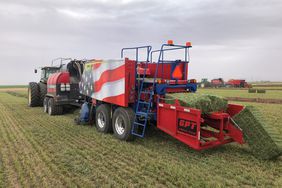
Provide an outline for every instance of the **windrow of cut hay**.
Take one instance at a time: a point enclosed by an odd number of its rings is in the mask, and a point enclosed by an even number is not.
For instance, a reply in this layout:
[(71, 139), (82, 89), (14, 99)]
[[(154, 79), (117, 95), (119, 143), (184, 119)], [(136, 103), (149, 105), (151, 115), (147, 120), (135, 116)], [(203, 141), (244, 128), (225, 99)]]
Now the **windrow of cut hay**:
[(170, 104), (174, 104), (175, 103), (175, 99), (177, 99), (182, 106), (199, 109), (201, 110), (203, 114), (208, 114), (213, 112), (224, 111), (227, 109), (228, 105), (228, 101), (225, 99), (221, 97), (213, 95), (202, 94), (192, 93), (169, 93), (167, 94), (166, 95), (166, 103)]
[(234, 121), (242, 128), (244, 135), (244, 139), (249, 145), (251, 150), (256, 157), (263, 159), (271, 159), (280, 156), (282, 153), (281, 144), (282, 146), (282, 140), (281, 135), (274, 130), (272, 125), (266, 124), (262, 114), (253, 106), (246, 106), (240, 113), (234, 116)]

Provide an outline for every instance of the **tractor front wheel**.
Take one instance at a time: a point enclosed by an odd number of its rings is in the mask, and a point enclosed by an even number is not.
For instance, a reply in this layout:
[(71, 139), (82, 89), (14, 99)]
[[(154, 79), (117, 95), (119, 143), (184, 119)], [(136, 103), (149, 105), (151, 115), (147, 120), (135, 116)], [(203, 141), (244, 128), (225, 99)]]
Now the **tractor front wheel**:
[(39, 88), (38, 84), (34, 82), (30, 82), (29, 84), (28, 91), (28, 106), (33, 107), (39, 106), (40, 104), (40, 97)]
[(38, 83), (40, 94), (39, 93), (40, 97), (40, 101), (39, 99), (40, 106), (43, 106), (44, 104), (43, 105), (45, 97), (45, 96), (47, 93), (47, 84), (45, 84), (40, 82)]
[(131, 133), (132, 126), (134, 122), (134, 113), (132, 109), (128, 108), (118, 107), (120, 108), (116, 109), (113, 115), (113, 126), (114, 136), (119, 139), (121, 140), (128, 141), (132, 140), (134, 138), (132, 134)]

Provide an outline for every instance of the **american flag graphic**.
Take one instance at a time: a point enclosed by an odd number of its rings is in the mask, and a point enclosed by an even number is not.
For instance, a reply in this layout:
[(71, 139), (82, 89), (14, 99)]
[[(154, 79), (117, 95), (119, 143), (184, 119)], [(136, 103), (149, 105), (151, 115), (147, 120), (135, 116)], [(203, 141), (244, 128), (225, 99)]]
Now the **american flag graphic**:
[(125, 106), (125, 64), (124, 60), (112, 60), (102, 61), (94, 60), (96, 61), (91, 61), (85, 64), (85, 67), (80, 84), (79, 83), (80, 93), (81, 93), (94, 99), (115, 104), (122, 106)]

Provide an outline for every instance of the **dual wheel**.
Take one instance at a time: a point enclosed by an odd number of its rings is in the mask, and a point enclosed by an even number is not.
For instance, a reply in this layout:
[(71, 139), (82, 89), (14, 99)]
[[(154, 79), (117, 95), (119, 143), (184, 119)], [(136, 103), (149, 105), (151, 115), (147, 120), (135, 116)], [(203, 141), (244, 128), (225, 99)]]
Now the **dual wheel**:
[(56, 105), (54, 99), (49, 97), (45, 97), (43, 101), (43, 108), (45, 113), (47, 113), (52, 116), (53, 115), (59, 115), (63, 114), (63, 106)]
[(104, 104), (102, 104), (97, 107), (96, 114), (95, 123), (98, 131), (101, 132), (105, 133), (109, 133), (113, 131), (115, 137), (121, 140), (123, 140), (128, 141), (133, 139), (133, 135), (131, 133), (131, 129), (133, 124), (134, 118), (134, 113), (132, 109), (128, 108), (118, 107), (114, 112), (111, 118), (112, 113), (110, 105)]
[(32, 107), (41, 106), (43, 105), (45, 95), (47, 94), (47, 85), (43, 83), (39, 82), (39, 83), (34, 82), (30, 82), (28, 86), (28, 106)]

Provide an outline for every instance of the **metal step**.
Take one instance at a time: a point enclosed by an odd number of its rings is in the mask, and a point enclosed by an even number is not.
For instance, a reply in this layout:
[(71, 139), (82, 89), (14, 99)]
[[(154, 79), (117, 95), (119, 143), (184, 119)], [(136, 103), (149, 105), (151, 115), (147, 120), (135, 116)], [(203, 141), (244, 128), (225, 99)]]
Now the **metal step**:
[(140, 111), (138, 111), (137, 113), (136, 111), (136, 116), (141, 116), (148, 117), (148, 113)]

